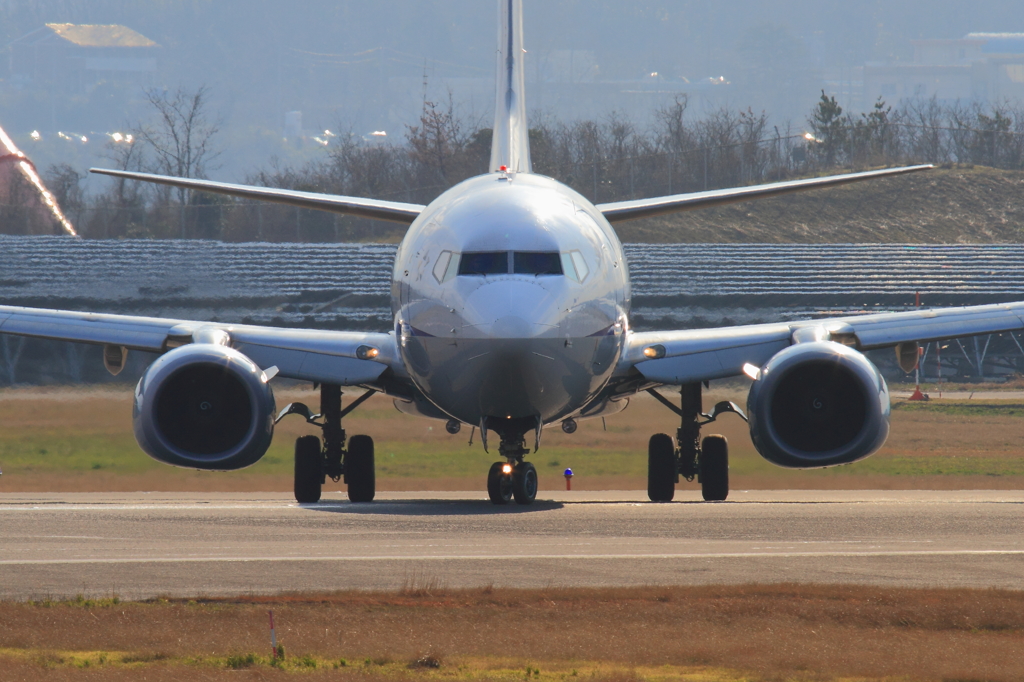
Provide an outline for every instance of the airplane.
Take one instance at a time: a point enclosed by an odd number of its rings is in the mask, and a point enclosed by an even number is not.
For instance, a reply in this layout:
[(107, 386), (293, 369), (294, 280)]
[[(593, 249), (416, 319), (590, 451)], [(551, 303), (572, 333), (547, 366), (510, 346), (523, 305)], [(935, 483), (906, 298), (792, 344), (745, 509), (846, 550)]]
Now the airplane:
[[(403, 413), (444, 421), (453, 435), (464, 425), (479, 429), (484, 451), (498, 450), (485, 481), (493, 504), (532, 504), (538, 492), (537, 470), (526, 458), (540, 447), (543, 429), (557, 424), (571, 434), (579, 422), (624, 410), (631, 396), (647, 391), (681, 419), (676, 435), (654, 434), (648, 442), (648, 497), (656, 502), (672, 501), (679, 478), (698, 479), (704, 500), (725, 501), (729, 491), (728, 443), (721, 435), (700, 436), (704, 427), (730, 412), (748, 420), (752, 443), (764, 458), (785, 468), (818, 468), (854, 462), (877, 452), (889, 433), (890, 397), (884, 378), (862, 352), (892, 347), (906, 372), (917, 363), (919, 342), (1024, 329), (1024, 302), (695, 330), (634, 331), (629, 324), (631, 294), (628, 264), (613, 224), (629, 220), (928, 170), (920, 165), (596, 205), (558, 181), (532, 172), (525, 102), (521, 0), (498, 0), (499, 30), (495, 121), (489, 172), (460, 183), (424, 205), (99, 169), (93, 173), (408, 224), (395, 258), (391, 295), (394, 329), (377, 333), (297, 329), (0, 306), (0, 333), (103, 345), (104, 366), (114, 374), (123, 369), (129, 349), (161, 353), (140, 378), (134, 393), (133, 430), (141, 449), (162, 463), (203, 470), (235, 470), (255, 464), (268, 449), (276, 422), (293, 413), (321, 429), (321, 436), (302, 436), (295, 443), (294, 493), (298, 503), (317, 503), (327, 478), (345, 481), (351, 502), (371, 502), (375, 496), (374, 441), (366, 435), (347, 436), (342, 421), (372, 395), (385, 393)], [(709, 381), (744, 375), (752, 380), (745, 413), (726, 401), (704, 413), (702, 394)], [(277, 412), (270, 381), (276, 376), (315, 383), (320, 389), (319, 413), (296, 402)], [(360, 389), (359, 397), (343, 406), (342, 388)], [(680, 387), (678, 404), (664, 395), (664, 387)]]

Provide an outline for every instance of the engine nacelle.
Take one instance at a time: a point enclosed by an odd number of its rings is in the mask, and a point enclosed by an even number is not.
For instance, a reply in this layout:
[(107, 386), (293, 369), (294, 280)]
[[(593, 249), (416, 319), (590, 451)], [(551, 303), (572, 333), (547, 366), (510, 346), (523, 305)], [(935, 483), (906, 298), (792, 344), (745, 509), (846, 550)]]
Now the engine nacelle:
[(176, 466), (209, 470), (234, 470), (252, 465), (264, 455), (272, 440), (275, 409), (274, 395), (264, 372), (242, 353), (225, 346), (202, 343), (187, 345), (164, 354), (149, 367), (136, 387), (133, 412), (134, 434), (141, 448), (154, 459)]
[(824, 341), (796, 344), (776, 354), (761, 370), (760, 376), (751, 387), (748, 399), (749, 426), (754, 446), (763, 457), (780, 466), (792, 468), (817, 468), (853, 462), (873, 454), (884, 444), (889, 432), (890, 401), (886, 384), (876, 367), (860, 352), (837, 343)]

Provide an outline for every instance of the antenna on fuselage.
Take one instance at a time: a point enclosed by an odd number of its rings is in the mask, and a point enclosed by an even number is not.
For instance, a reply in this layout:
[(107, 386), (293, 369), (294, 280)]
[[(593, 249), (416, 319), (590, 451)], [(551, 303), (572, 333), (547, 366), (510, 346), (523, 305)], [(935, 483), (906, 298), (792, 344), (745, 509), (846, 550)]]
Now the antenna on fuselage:
[(525, 82), (523, 65), (525, 53), (522, 36), (522, 0), (498, 0), (499, 22), (496, 79), (495, 120), (493, 130), (492, 147), (489, 171), (494, 172), (503, 170), (509, 173), (532, 172), (529, 145), (529, 135), (524, 94)]

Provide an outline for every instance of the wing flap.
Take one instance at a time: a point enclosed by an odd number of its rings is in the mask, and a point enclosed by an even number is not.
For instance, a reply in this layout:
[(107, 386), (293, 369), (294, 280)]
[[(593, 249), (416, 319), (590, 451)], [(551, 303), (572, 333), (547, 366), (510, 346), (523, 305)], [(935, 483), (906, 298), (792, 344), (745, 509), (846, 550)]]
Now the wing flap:
[(89, 172), (120, 178), (154, 183), (245, 198), (260, 200), (306, 208), (407, 224), (411, 224), (426, 207), (422, 205), (273, 188), (253, 186), (125, 171), (91, 168)]
[(932, 169), (932, 164), (905, 167), (765, 184), (745, 187), (714, 190), (646, 199), (624, 201), (596, 205), (609, 222), (613, 223), (723, 205), (803, 191), (831, 187), (867, 180), (887, 177)]

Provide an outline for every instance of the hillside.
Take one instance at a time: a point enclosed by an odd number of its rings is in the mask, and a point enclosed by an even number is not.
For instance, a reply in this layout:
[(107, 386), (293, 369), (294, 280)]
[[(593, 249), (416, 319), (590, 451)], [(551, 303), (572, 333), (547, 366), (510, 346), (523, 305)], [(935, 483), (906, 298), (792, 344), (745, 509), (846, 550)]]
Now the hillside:
[(676, 243), (1024, 243), (1024, 172), (975, 167), (940, 169), (893, 178), (751, 202), (619, 224), (617, 230), (623, 242)]

